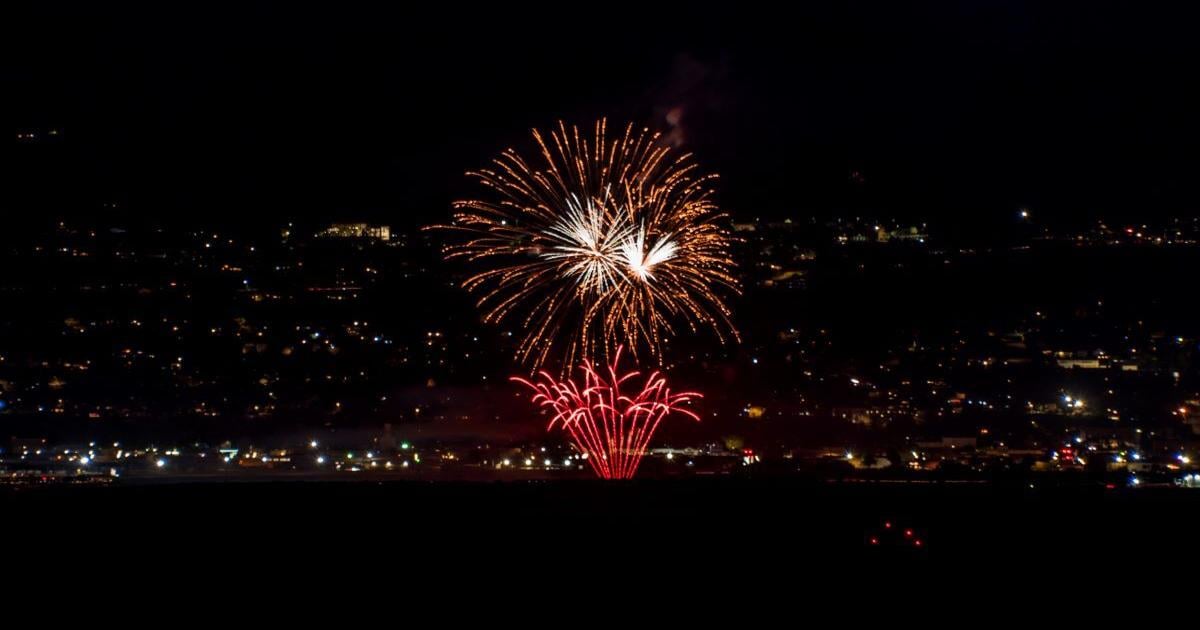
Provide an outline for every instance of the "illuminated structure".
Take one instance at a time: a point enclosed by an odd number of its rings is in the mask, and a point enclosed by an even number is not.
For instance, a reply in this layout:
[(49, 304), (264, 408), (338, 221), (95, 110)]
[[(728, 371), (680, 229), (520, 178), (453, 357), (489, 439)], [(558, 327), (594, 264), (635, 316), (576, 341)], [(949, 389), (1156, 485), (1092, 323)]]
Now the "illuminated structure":
[(628, 479), (633, 477), (652, 437), (663, 419), (675, 411), (699, 421), (699, 416), (682, 406), (702, 394), (694, 392), (672, 393), (661, 373), (655, 372), (645, 379), (640, 391), (632, 394), (622, 391), (622, 386), (640, 375), (636, 370), (619, 376), (618, 367), (621, 351), (618, 347), (611, 362), (603, 372), (588, 364), (580, 365), (584, 375), (582, 384), (571, 380), (558, 380), (543, 371), (539, 382), (516, 377), (510, 379), (528, 386), (534, 393), (532, 400), (536, 405), (549, 409), (552, 414), (547, 430), (559, 427), (566, 432), (596, 474), (604, 479)]
[(609, 140), (605, 121), (598, 121), (591, 134), (561, 124), (547, 136), (533, 130), (539, 153), (530, 160), (510, 148), (493, 160), (492, 167), (468, 174), (487, 190), (480, 198), (457, 201), (452, 225), (433, 227), (463, 233), (467, 240), (445, 248), (446, 256), (489, 265), (463, 282), (466, 289), (477, 294), (487, 321), (516, 323), (524, 333), (517, 358), (538, 367), (546, 361), (552, 348), (562, 343), (564, 369), (580, 358), (591, 359), (610, 354), (620, 343), (628, 346), (633, 355), (645, 349), (658, 358), (662, 342), (681, 324), (692, 332), (707, 328), (722, 340), (738, 337), (720, 293), (738, 291), (728, 251), (732, 238), (720, 222), (711, 187), (716, 175), (698, 175), (690, 154), (677, 154), (654, 133), (627, 126), (623, 134)]
[(364, 223), (340, 223), (334, 224), (316, 234), (317, 238), (356, 238), (373, 239), (388, 242), (391, 236), (389, 225), (371, 225)]

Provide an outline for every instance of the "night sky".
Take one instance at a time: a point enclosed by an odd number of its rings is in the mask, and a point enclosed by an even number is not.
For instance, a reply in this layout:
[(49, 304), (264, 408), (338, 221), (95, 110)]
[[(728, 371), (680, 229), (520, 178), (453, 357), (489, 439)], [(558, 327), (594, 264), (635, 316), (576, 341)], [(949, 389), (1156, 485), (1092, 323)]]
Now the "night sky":
[[(738, 219), (863, 213), (939, 220), (950, 229), (975, 229), (1009, 218), (1022, 206), (1046, 221), (1194, 214), (1200, 207), (1200, 189), (1192, 183), (1199, 163), (1196, 15), (1124, 3), (964, 2), (898, 9), (895, 2), (840, 3), (840, 8), (725, 5), (647, 9), (643, 4), (604, 4), (531, 10), (471, 9), (454, 3), (428, 12), (393, 3), (389, 8), (245, 2), (227, 6), (211, 3), (152, 3), (104, 9), (58, 3), (7, 16), (1, 49), (2, 120), (9, 129), (2, 203), (19, 217), (88, 216), (114, 221), (244, 222), (269, 226), (284, 220), (368, 219), (409, 227), (445, 217), (449, 202), (470, 187), (461, 174), (510, 144), (523, 145), (530, 127), (564, 120), (586, 124), (598, 116), (654, 126), (697, 153), (702, 164), (723, 174), (722, 205)], [(17, 132), (60, 129), (54, 142), (12, 142)]]

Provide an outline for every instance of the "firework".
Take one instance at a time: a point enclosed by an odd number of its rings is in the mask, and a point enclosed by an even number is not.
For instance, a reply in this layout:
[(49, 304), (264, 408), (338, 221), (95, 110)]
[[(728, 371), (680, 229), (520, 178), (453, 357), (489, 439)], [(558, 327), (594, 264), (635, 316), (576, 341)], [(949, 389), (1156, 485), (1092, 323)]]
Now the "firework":
[(738, 291), (728, 251), (732, 238), (722, 226), (711, 188), (716, 175), (699, 175), (690, 154), (679, 154), (662, 142), (658, 134), (626, 127), (624, 133), (609, 139), (604, 121), (599, 121), (590, 135), (561, 123), (548, 136), (533, 130), (539, 154), (528, 160), (510, 148), (492, 161), (491, 167), (467, 174), (481, 183), (487, 195), (456, 202), (453, 224), (433, 227), (453, 230), (465, 239), (445, 248), (447, 258), (462, 258), (485, 268), (466, 279), (462, 286), (477, 296), (485, 321), (512, 323), (522, 332), (517, 359), (539, 368), (549, 357), (552, 348), (562, 348), (564, 370), (579, 357), (607, 356), (619, 344), (626, 344), (635, 355), (642, 349), (661, 359), (661, 346), (682, 327), (692, 332), (708, 328), (721, 340), (738, 337), (721, 294)]
[(663, 419), (674, 412), (699, 420), (699, 416), (682, 405), (703, 395), (695, 392), (672, 393), (663, 376), (656, 371), (647, 377), (636, 395), (621, 391), (627, 382), (639, 378), (637, 370), (619, 376), (618, 367), (621, 351), (618, 346), (611, 362), (601, 371), (586, 363), (580, 366), (583, 376), (582, 384), (571, 380), (559, 380), (544, 371), (540, 372), (540, 380), (532, 381), (517, 377), (511, 378), (533, 390), (533, 403), (549, 410), (552, 415), (547, 430), (557, 427), (566, 432), (597, 475), (605, 479), (628, 479), (633, 477), (652, 437)]

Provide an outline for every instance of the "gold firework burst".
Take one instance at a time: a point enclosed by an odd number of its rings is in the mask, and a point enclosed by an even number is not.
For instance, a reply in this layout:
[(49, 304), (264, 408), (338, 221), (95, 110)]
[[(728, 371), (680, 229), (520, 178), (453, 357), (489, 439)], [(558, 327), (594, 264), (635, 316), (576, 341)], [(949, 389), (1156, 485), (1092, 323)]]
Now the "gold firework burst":
[(557, 346), (562, 345), (564, 367), (580, 357), (595, 359), (621, 345), (661, 358), (661, 345), (683, 326), (689, 331), (710, 330), (722, 341), (738, 338), (721, 295), (739, 290), (728, 251), (732, 238), (722, 224), (711, 187), (716, 175), (700, 175), (691, 155), (674, 152), (656, 133), (627, 126), (623, 134), (608, 139), (605, 121), (600, 120), (590, 135), (560, 122), (548, 136), (532, 131), (540, 153), (531, 161), (509, 148), (493, 160), (489, 168), (467, 173), (486, 189), (487, 196), (455, 202), (453, 224), (433, 228), (450, 229), (466, 237), (444, 249), (447, 259), (461, 258), (487, 267), (465, 280), (463, 287), (477, 296), (485, 321), (517, 324), (523, 333), (517, 359), (539, 367)]

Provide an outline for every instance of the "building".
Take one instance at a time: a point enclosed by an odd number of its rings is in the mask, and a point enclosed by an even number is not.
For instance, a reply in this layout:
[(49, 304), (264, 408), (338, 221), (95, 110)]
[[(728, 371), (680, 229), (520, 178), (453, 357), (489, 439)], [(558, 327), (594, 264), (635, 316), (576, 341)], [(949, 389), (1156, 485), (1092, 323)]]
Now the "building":
[(315, 235), (319, 238), (351, 238), (372, 239), (387, 242), (391, 237), (390, 226), (384, 225), (372, 225), (364, 223), (335, 223)]

